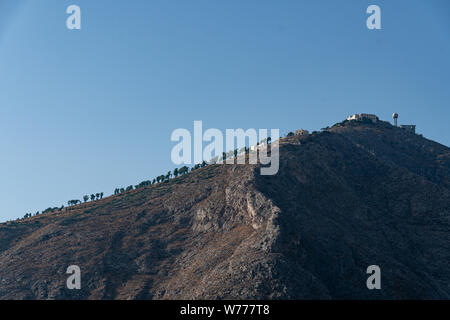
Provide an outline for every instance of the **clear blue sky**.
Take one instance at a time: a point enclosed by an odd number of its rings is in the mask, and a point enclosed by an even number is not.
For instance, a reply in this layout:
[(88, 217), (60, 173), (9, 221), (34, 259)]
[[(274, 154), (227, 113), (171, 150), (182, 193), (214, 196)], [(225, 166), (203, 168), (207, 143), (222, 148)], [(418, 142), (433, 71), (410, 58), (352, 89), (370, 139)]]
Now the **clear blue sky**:
[[(145, 0), (114, 1), (106, 0), (0, 0), (0, 222), (53, 206), (59, 206), (71, 199), (81, 199), (84, 194), (103, 192), (108, 196), (115, 188), (137, 183), (173, 169), (170, 157), (171, 147), (170, 135), (175, 128), (192, 128), (194, 120), (202, 120), (207, 128), (278, 128), (284, 133), (299, 128), (314, 130), (339, 122), (352, 113), (374, 113), (388, 121), (394, 111), (400, 114), (399, 123), (415, 123), (423, 136), (450, 146), (450, 0), (423, 1), (380, 1), (221, 0), (165, 1)], [(73, 3), (82, 8), (82, 31), (66, 30), (66, 7)], [(382, 13), (382, 30), (371, 31), (366, 28), (366, 8), (371, 4), (380, 5)]]

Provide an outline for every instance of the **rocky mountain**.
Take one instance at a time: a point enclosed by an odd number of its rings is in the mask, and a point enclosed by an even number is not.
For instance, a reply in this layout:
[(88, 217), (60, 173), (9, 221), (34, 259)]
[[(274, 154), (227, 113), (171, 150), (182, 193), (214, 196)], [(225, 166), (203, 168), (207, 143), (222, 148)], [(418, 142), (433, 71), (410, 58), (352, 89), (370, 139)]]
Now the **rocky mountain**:
[[(280, 172), (274, 176), (261, 176), (256, 165), (211, 165), (170, 181), (73, 207), (69, 210), (42, 215), (0, 225), (0, 299), (450, 299), (450, 148), (383, 122), (376, 123), (344, 122), (319, 133), (283, 138), (280, 144)], [(81, 290), (66, 289), (66, 268), (77, 264), (81, 269)], [(369, 265), (378, 265), (381, 270), (381, 290), (368, 290), (366, 269)]]

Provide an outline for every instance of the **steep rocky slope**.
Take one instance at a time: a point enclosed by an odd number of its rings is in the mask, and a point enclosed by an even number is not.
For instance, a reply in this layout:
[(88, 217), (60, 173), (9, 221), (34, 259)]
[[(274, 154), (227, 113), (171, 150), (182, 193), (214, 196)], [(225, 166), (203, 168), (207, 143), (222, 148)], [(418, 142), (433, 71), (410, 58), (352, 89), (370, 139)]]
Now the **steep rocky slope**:
[[(74, 207), (69, 211), (38, 216), (18, 222), (0, 225), (0, 299), (312, 299), (339, 299), (356, 298), (365, 299), (450, 298), (450, 149), (446, 147), (385, 123), (375, 124), (351, 123), (336, 125), (327, 131), (307, 136), (284, 138), (280, 146), (280, 172), (274, 176), (261, 176), (257, 167), (248, 165), (220, 165), (209, 166), (166, 183), (137, 190)], [(372, 264), (380, 265), (382, 274), (382, 290), (368, 290), (366, 286), (366, 268)], [(79, 265), (82, 271), (82, 289), (73, 291), (66, 289), (66, 270), (69, 265)]]

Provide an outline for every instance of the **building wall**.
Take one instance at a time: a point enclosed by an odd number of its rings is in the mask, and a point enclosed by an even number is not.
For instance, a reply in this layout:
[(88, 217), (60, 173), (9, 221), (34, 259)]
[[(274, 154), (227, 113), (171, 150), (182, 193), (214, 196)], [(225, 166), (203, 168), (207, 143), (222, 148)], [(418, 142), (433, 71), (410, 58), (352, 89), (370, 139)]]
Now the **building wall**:
[(295, 135), (308, 135), (309, 133), (309, 131), (307, 130), (301, 129), (299, 129), (295, 131)]
[(410, 132), (415, 133), (416, 127), (415, 125), (400, 125), (400, 129), (401, 128), (405, 130)]
[(376, 115), (372, 114), (355, 114), (347, 118), (348, 121), (355, 120), (359, 120), (366, 119), (370, 120), (374, 123), (376, 123), (378, 121), (378, 117)]

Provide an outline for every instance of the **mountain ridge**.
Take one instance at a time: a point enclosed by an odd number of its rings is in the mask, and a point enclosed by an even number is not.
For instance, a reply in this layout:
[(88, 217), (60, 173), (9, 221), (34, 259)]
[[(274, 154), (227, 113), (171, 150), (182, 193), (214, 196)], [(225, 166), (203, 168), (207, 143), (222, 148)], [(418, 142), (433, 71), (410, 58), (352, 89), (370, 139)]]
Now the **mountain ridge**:
[[(450, 149), (444, 146), (386, 123), (343, 122), (321, 132), (305, 136), (294, 136), (280, 139), (280, 172), (274, 176), (260, 176), (256, 165), (211, 165), (165, 183), (143, 188), (73, 207), (63, 213), (49, 213), (18, 222), (0, 225), (0, 299), (378, 299), (448, 299), (450, 295), (450, 272), (447, 267), (450, 257)], [(65, 286), (67, 266), (79, 265), (82, 271), (82, 290), (68, 290)], [(366, 286), (366, 268), (370, 265), (380, 265), (382, 276), (382, 290), (368, 290)]]

